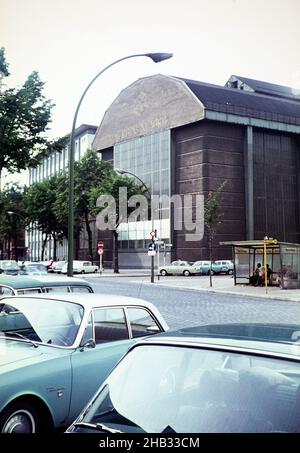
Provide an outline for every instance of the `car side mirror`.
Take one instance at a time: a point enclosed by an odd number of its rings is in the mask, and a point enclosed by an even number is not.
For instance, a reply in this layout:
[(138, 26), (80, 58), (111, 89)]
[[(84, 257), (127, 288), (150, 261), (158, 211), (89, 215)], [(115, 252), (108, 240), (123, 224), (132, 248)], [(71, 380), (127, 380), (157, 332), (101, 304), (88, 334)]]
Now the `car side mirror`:
[(80, 344), (81, 350), (82, 351), (86, 348), (95, 348), (96, 346), (96, 344), (93, 338), (89, 338), (91, 339), (86, 340), (84, 343)]

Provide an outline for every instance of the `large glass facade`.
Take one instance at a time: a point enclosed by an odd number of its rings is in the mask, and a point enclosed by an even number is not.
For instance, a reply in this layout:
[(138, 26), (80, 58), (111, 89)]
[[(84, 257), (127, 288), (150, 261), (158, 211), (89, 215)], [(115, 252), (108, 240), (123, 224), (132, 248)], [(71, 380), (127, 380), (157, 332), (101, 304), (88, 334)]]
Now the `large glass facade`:
[[(135, 174), (142, 180), (153, 195), (164, 196), (168, 197), (164, 202), (160, 203), (156, 213), (154, 213), (154, 227), (157, 231), (158, 237), (168, 241), (170, 240), (170, 205), (169, 201), (170, 193), (170, 130), (155, 133), (117, 144), (114, 148), (114, 167)], [(121, 248), (130, 249), (144, 248), (150, 239), (150, 232), (152, 228), (152, 221), (147, 221), (123, 223), (119, 226), (119, 244)]]

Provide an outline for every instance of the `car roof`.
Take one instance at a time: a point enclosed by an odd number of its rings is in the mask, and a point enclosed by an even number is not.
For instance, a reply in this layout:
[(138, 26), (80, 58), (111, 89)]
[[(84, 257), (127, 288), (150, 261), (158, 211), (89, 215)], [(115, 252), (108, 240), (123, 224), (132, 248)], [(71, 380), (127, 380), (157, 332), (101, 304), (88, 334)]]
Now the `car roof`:
[(0, 275), (0, 286), (3, 285), (9, 286), (15, 289), (31, 288), (43, 286), (67, 286), (65, 285), (79, 286), (83, 285), (91, 287), (90, 283), (84, 280), (79, 278), (69, 277), (41, 275), (42, 276), (19, 276), (21, 275), (13, 276), (4, 276)]
[[(56, 293), (52, 294), (48, 293), (46, 294), (29, 295), (15, 296), (10, 296), (8, 297), (29, 298), (46, 299), (67, 301), (71, 302), (78, 303), (87, 308), (98, 306), (108, 306), (130, 305), (135, 306), (137, 305), (147, 307), (152, 309), (155, 306), (150, 302), (146, 301), (142, 299), (125, 296), (115, 295), (110, 294), (92, 293), (87, 294), (87, 293), (82, 294), (80, 293)], [(1, 298), (1, 303), (3, 300)]]
[(176, 330), (169, 330), (168, 332), (160, 333), (151, 338), (150, 337), (139, 341), (139, 344), (148, 344), (152, 340), (156, 343), (166, 345), (191, 346), (195, 346), (229, 350), (233, 352), (249, 352), (274, 356), (278, 356), (284, 358), (291, 358), (300, 361), (299, 348), (296, 337), (294, 341), (290, 338), (294, 332), (299, 332), (300, 326), (287, 324), (258, 324), (260, 323), (247, 324), (237, 323), (235, 324), (206, 325)]
[(96, 293), (88, 293), (83, 294), (77, 293), (70, 294), (60, 293), (51, 294), (47, 294), (12, 296), (5, 296), (1, 299), (1, 303), (5, 302), (5, 299), (16, 299), (14, 298), (23, 299), (41, 299), (66, 301), (76, 303), (82, 305), (85, 310), (90, 310), (93, 308), (127, 306), (129, 306), (145, 308), (150, 310), (165, 331), (169, 329), (168, 325), (160, 312), (152, 303), (142, 299), (125, 296)]

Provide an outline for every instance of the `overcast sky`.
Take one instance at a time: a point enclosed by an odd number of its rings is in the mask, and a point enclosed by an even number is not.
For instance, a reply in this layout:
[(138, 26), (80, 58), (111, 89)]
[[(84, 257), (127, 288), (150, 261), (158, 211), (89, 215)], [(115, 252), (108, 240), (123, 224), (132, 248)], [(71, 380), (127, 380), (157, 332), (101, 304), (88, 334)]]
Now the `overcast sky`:
[(56, 104), (49, 133), (52, 138), (62, 136), (70, 132), (75, 108), (84, 89), (97, 72), (118, 58), (131, 54), (158, 51), (175, 53), (171, 60), (156, 64), (145, 58), (132, 59), (118, 64), (103, 74), (91, 88), (80, 110), (77, 125), (84, 123), (99, 125), (105, 111), (121, 90), (139, 78), (158, 73), (194, 79), (223, 85), (232, 73), (239, 75), (300, 88), (300, 0), (113, 0), (0, 0), (0, 46), (5, 47), (11, 75), (6, 82), (11, 87), (22, 84), (33, 69), (37, 70), (46, 84), (44, 94)]

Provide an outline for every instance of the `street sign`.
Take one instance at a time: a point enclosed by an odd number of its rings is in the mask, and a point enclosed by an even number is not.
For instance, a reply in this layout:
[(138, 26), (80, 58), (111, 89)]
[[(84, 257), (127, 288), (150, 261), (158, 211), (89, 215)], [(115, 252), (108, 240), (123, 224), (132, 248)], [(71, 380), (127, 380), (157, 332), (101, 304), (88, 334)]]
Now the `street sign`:
[(148, 252), (151, 251), (156, 251), (156, 243), (152, 242), (148, 244)]
[(98, 248), (98, 253), (99, 255), (103, 255), (103, 248)]
[(157, 248), (155, 243), (153, 242), (152, 242), (148, 244), (148, 256), (155, 256), (156, 254), (156, 248)]
[(104, 246), (104, 244), (102, 240), (99, 240), (97, 244), (98, 248), (103, 248)]
[(165, 244), (164, 241), (160, 240), (156, 240), (155, 243), (155, 244), (161, 246), (159, 245), (164, 245)]
[(154, 231), (153, 229), (150, 233), (151, 236), (154, 237), (155, 237), (156, 233), (155, 229)]

